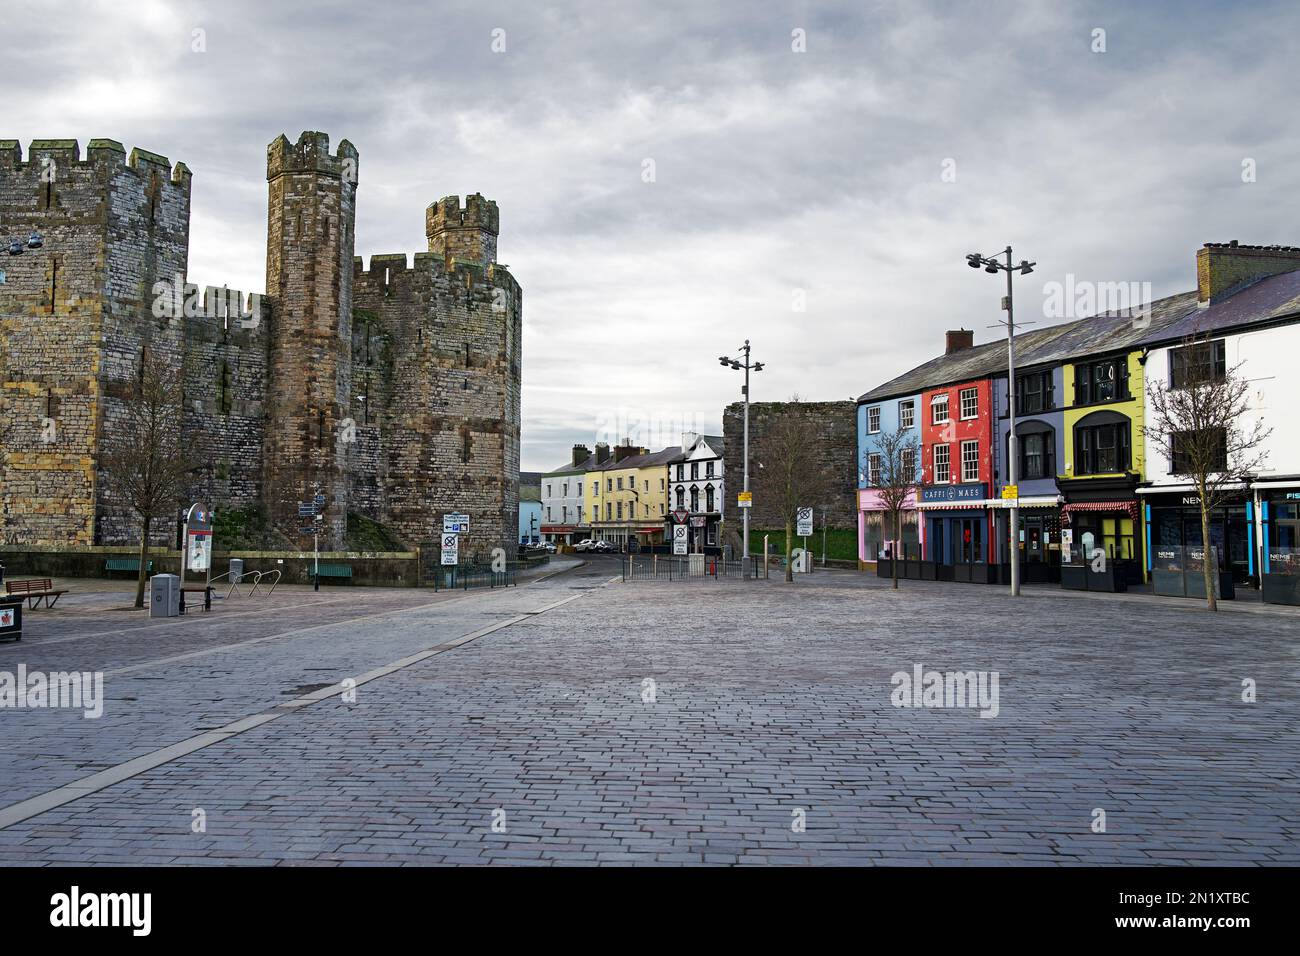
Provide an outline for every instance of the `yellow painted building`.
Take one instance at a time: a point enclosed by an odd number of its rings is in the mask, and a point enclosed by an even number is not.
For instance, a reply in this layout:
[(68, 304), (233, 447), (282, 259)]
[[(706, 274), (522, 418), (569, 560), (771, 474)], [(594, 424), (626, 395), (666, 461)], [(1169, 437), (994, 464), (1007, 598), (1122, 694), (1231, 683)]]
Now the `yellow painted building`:
[(1123, 561), (1130, 580), (1139, 581), (1146, 578), (1137, 487), (1144, 479), (1144, 376), (1140, 350), (1077, 359), (1063, 366), (1065, 447), (1062, 472), (1057, 481), (1065, 500), (1062, 512), (1071, 546), (1082, 555), (1092, 555), (1100, 548), (1109, 559)]
[(652, 454), (647, 449), (619, 445), (613, 449), (610, 459), (595, 469), (584, 473), (587, 490), (584, 504), (590, 509), (592, 538), (625, 547), (630, 539), (642, 545), (662, 544), (668, 505), (668, 465), (680, 457), (681, 451), (677, 445)]

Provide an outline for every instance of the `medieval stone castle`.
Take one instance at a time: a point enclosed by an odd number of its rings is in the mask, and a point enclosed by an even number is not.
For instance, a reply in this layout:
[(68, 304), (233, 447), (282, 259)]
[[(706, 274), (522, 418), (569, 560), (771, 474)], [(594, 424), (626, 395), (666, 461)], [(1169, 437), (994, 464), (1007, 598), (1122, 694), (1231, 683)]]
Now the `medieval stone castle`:
[[(354, 253), (358, 152), (346, 139), (331, 153), (327, 134), (305, 131), (294, 144), (281, 135), (267, 149), (269, 199), (265, 296), (208, 288), (201, 295), (205, 308), (157, 313), (158, 290), (188, 270), (191, 170), (155, 154), (104, 139), (91, 140), (83, 158), (76, 140), (35, 140), (24, 157), (17, 141), (0, 141), (0, 426), (0, 544), (62, 546), (129, 544), (138, 541), (137, 522), (107, 488), (99, 457), (113, 443), (133, 440), (122, 428), (124, 406), (147, 355), (165, 359), (184, 383), (183, 415), (177, 425), (208, 461), (196, 476), (192, 497), (222, 508), (258, 508), (277, 531), (298, 547), (311, 548), (298, 505), (323, 495), (322, 549), (343, 547), (349, 512), (378, 521), (410, 547), (437, 541), (445, 512), (467, 512), (472, 522), (461, 555), (512, 545), (516, 537), (520, 435), (521, 289), (497, 259), (498, 206), (479, 195), (443, 198), (426, 209), (427, 253), (371, 256), (369, 271)], [(43, 242), (16, 255), (4, 254), (34, 232)]]

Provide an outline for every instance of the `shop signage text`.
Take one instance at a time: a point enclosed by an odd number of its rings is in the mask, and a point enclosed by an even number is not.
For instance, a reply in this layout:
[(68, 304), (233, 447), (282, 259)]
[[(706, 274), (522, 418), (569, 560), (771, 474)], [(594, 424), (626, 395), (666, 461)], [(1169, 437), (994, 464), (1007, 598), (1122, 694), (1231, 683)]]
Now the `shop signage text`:
[(987, 496), (987, 483), (969, 483), (967, 484), (932, 486), (921, 488), (921, 501), (928, 503), (971, 501), (983, 501)]

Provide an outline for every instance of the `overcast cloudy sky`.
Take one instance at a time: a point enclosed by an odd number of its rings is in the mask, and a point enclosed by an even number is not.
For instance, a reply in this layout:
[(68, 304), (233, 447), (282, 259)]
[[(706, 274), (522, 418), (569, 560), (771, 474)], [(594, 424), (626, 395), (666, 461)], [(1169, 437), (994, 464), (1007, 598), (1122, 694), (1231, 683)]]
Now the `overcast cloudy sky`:
[[(441, 195), (479, 191), (501, 206), (500, 255), (525, 288), (524, 469), (550, 469), (566, 458), (569, 446), (643, 423), (640, 439), (661, 446), (685, 426), (713, 432), (741, 382), (716, 362), (748, 337), (769, 367), (755, 380), (754, 399), (853, 397), (942, 350), (943, 330), (964, 325), (985, 341), (999, 315), (1000, 279), (966, 269), (963, 254), (1013, 246), (1040, 267), (1018, 285), (1021, 318), (1043, 310), (1043, 283), (1062, 279), (1150, 282), (1155, 296), (1194, 287), (1194, 250), (1205, 241), (1300, 244), (1300, 135), (1292, 106), (1300, 7), (1292, 3), (808, 3), (280, 2), (13, 2), (0, 5), (0, 48), (6, 83), (0, 138), (109, 137), (187, 162), (194, 174), (190, 280), (262, 291), (265, 265), (265, 144), (313, 128), (353, 142), (361, 153), (357, 245), (359, 255), (423, 250), (423, 208)], [(1243, 161), (1254, 160), (1255, 182), (1243, 182)], [(794, 52), (794, 30), (804, 31), (807, 52)], [(496, 29), (504, 30), (505, 52), (492, 51)]]

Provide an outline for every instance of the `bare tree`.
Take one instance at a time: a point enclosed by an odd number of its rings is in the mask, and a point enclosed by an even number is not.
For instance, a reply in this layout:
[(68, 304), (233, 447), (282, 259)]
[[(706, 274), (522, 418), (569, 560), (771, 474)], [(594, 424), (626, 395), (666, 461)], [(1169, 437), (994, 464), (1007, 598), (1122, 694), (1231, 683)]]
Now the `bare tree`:
[(125, 413), (121, 422), (122, 434), (112, 436), (99, 460), (107, 484), (139, 519), (141, 532), (135, 608), (143, 608), (151, 527), (156, 519), (175, 515), (198, 460), (182, 441), (181, 426), (183, 393), (180, 375), (150, 349), (143, 360), (138, 377), (125, 401)]
[(815, 423), (796, 394), (754, 444), (754, 456), (757, 466), (754, 483), (754, 495), (766, 511), (782, 515), (785, 533), (786, 581), (793, 582), (792, 553), (797, 508), (812, 502), (834, 500), (838, 476), (824, 455), (821, 435)]
[(1273, 429), (1264, 427), (1262, 420), (1250, 414), (1249, 383), (1241, 373), (1241, 362), (1229, 369), (1209, 336), (1195, 333), (1172, 356), (1170, 382), (1155, 382), (1147, 388), (1151, 411), (1144, 426), (1144, 435), (1164, 451), (1172, 473), (1188, 478), (1196, 489), (1199, 502), (1204, 553), (1203, 571), (1208, 611), (1218, 611), (1213, 579), (1218, 567), (1210, 536), (1210, 514), (1225, 503), (1237, 486), (1253, 477), (1263, 464), (1267, 453), (1261, 448)]
[(917, 485), (917, 465), (919, 450), (915, 429), (899, 427), (895, 432), (882, 432), (876, 439), (875, 451), (864, 451), (862, 466), (867, 485), (875, 490), (882, 505), (889, 516), (892, 529), (891, 566), (893, 590), (898, 588), (898, 560), (897, 547), (901, 540), (902, 511)]

